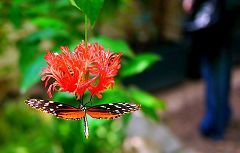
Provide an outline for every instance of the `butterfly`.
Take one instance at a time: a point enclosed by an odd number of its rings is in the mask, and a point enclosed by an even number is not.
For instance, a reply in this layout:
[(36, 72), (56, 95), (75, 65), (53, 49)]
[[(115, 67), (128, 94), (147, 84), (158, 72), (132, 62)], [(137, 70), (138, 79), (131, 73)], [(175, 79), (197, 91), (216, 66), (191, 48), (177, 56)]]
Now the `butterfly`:
[(46, 100), (38, 99), (29, 99), (25, 100), (25, 103), (33, 108), (34, 108), (43, 112), (52, 114), (57, 117), (60, 118), (68, 120), (79, 120), (83, 118), (84, 120), (84, 133), (86, 138), (88, 138), (89, 134), (88, 122), (87, 119), (86, 114), (87, 114), (93, 118), (102, 119), (113, 119), (118, 118), (127, 113), (134, 112), (140, 109), (142, 105), (131, 103), (113, 103), (97, 105), (89, 107), (87, 107), (84, 105), (80, 105), (80, 107), (79, 108), (66, 104), (63, 103)]

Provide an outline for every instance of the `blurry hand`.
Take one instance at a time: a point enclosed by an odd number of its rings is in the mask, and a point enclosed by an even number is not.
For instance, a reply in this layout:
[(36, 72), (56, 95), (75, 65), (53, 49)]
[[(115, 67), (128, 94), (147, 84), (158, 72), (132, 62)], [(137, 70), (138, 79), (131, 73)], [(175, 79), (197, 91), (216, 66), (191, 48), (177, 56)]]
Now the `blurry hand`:
[(187, 13), (190, 13), (192, 9), (192, 7), (194, 0), (183, 0), (182, 6), (184, 11)]

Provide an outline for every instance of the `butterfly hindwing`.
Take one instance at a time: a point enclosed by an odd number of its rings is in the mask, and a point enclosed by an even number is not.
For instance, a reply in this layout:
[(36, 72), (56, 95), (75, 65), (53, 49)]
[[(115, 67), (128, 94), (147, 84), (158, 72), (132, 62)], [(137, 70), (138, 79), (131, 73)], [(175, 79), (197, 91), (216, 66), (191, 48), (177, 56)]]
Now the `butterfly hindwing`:
[(34, 108), (41, 111), (46, 113), (50, 113), (58, 117), (63, 119), (67, 119), (78, 120), (85, 116), (85, 112), (82, 110), (72, 106), (65, 104), (57, 102), (50, 101), (48, 100), (33, 99), (29, 99), (25, 101), (25, 103)]
[(131, 103), (109, 103), (111, 104), (106, 104), (98, 105), (88, 108), (86, 111), (87, 114), (94, 118), (111, 119), (117, 118), (122, 116), (124, 114), (132, 112), (139, 110), (141, 106), (137, 104)]

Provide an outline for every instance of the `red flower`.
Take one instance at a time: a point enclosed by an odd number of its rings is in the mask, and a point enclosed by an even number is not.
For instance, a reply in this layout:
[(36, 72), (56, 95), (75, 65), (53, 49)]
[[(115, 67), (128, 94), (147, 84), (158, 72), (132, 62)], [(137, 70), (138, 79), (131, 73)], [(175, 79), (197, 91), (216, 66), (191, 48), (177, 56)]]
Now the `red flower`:
[(71, 54), (68, 47), (61, 47), (60, 49), (62, 53), (60, 54), (56, 53), (52, 53), (47, 50), (46, 52), (45, 59), (48, 65), (48, 67), (42, 69), (41, 75), (43, 75), (41, 79), (43, 81), (45, 81), (45, 86), (47, 86), (50, 79), (53, 78), (54, 82), (50, 84), (47, 92), (50, 98), (52, 97), (52, 91), (56, 90), (61, 92), (65, 92), (67, 91), (74, 94), (78, 96), (77, 99), (81, 98), (81, 97), (87, 89), (90, 91), (91, 95), (95, 95), (99, 98), (102, 97), (101, 93), (108, 88), (113, 87), (114, 83), (114, 77), (117, 73), (120, 67), (120, 58), (122, 55), (122, 53), (118, 54), (113, 54), (115, 53), (109, 51), (105, 51), (104, 48), (96, 43), (91, 45), (89, 42), (86, 49), (85, 45), (83, 40), (82, 43), (77, 46)]

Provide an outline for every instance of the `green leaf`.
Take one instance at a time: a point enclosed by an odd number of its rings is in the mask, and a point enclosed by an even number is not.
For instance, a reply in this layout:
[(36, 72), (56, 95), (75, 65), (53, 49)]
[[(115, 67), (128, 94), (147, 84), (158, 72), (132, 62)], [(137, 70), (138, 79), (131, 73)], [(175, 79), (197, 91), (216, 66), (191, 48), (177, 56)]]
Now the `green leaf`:
[[(32, 19), (35, 16), (44, 14), (45, 15), (49, 15), (52, 10), (52, 7), (49, 2), (41, 2), (39, 3), (32, 3), (31, 2), (32, 6), (31, 5), (25, 9), (22, 8), (22, 11), (24, 11), (24, 14), (28, 15), (32, 15), (33, 16)], [(27, 3), (25, 5), (29, 4), (28, 5), (31, 3)], [(36, 7), (33, 6), (38, 6)]]
[(101, 37), (94, 37), (89, 40), (91, 44), (92, 43), (96, 43), (96, 42), (101, 45), (103, 45), (106, 50), (109, 48), (112, 51), (116, 53), (118, 53), (122, 52), (124, 56), (126, 56), (132, 58), (134, 57), (134, 53), (126, 42), (127, 41), (125, 41), (121, 39), (111, 39), (104, 36), (99, 36)]
[(95, 22), (100, 13), (100, 11), (104, 3), (104, 0), (69, 0), (72, 5), (76, 7), (82, 11), (83, 11), (83, 13), (87, 15), (87, 16), (90, 21), (91, 25), (94, 25)]
[(129, 93), (135, 102), (142, 105), (142, 109), (141, 109), (143, 113), (147, 116), (148, 116), (152, 119), (157, 121), (159, 120), (159, 116), (156, 111), (158, 110), (156, 109), (164, 109), (165, 107), (165, 105), (163, 101), (158, 99), (150, 94), (146, 92), (135, 87), (130, 87), (128, 90)]
[(22, 20), (23, 18), (21, 14), (21, 8), (19, 8), (16, 4), (12, 4), (14, 5), (10, 8), (9, 13), (9, 19), (16, 28), (20, 28), (21, 24), (22, 24)]
[(33, 61), (33, 59), (37, 58), (36, 57), (36, 54), (38, 54), (38, 47), (36, 43), (27, 43), (25, 42), (27, 41), (23, 40), (18, 43), (18, 47), (20, 51), (19, 65), (20, 71), (23, 75), (24, 74)]
[(62, 101), (67, 100), (68, 101), (72, 99), (75, 99), (73, 94), (71, 94), (68, 92), (56, 92), (56, 94), (54, 94), (54, 100), (57, 101)]
[(25, 71), (22, 76), (22, 79), (20, 89), (21, 93), (25, 93), (30, 87), (40, 80), (40, 76), (41, 68), (46, 67), (46, 61), (45, 63), (43, 56), (44, 58), (45, 52), (44, 52), (40, 55), (39, 55)]
[(32, 23), (40, 27), (45, 28), (52, 27), (50, 28), (57, 29), (63, 29), (61, 28), (65, 29), (66, 27), (66, 23), (61, 20), (51, 18), (45, 17), (37, 17), (39, 18), (34, 18), (32, 19)]
[(121, 70), (120, 68), (120, 75), (123, 77), (127, 77), (138, 74), (144, 71), (148, 68), (155, 63), (160, 60), (160, 56), (152, 53), (144, 53), (137, 56), (132, 60), (124, 65), (123, 63)]
[(71, 106), (79, 107), (80, 103), (81, 102), (76, 100), (76, 96), (71, 93), (67, 92), (53, 92), (53, 100), (57, 102), (64, 102), (66, 104), (73, 105)]
[(76, 0), (69, 0), (70, 4), (74, 6), (80, 10), (82, 9), (79, 7), (78, 6), (75, 1)]
[(150, 94), (138, 88), (134, 87), (130, 87), (129, 89), (128, 87), (128, 91), (132, 98), (138, 103), (144, 106), (149, 108), (160, 109), (164, 109), (165, 107), (165, 103), (161, 100)]
[(141, 109), (144, 114), (145, 115), (149, 117), (153, 120), (155, 121), (159, 121), (160, 119), (159, 115), (157, 114), (156, 109), (143, 106), (142, 107)]
[(87, 115), (89, 124), (90, 126), (91, 124), (91, 128), (95, 128), (109, 122), (113, 122), (111, 120), (105, 119), (97, 120), (91, 117), (88, 117)]
[(63, 29), (59, 30), (51, 28), (46, 28), (42, 29), (42, 30), (31, 33), (30, 35), (25, 38), (25, 41), (32, 42), (44, 39), (53, 39), (55, 37), (67, 37), (69, 36), (68, 32), (67, 32)]
[(131, 119), (132, 115), (130, 114), (125, 114), (123, 118), (123, 125), (126, 126), (127, 126)]
[(101, 99), (97, 99), (96, 96), (92, 101), (97, 104), (115, 103), (118, 102), (130, 102), (130, 96), (129, 98), (128, 94), (124, 88), (122, 88), (116, 84), (115, 85), (113, 89), (111, 89), (105, 90), (103, 94), (102, 93), (102, 97)]

